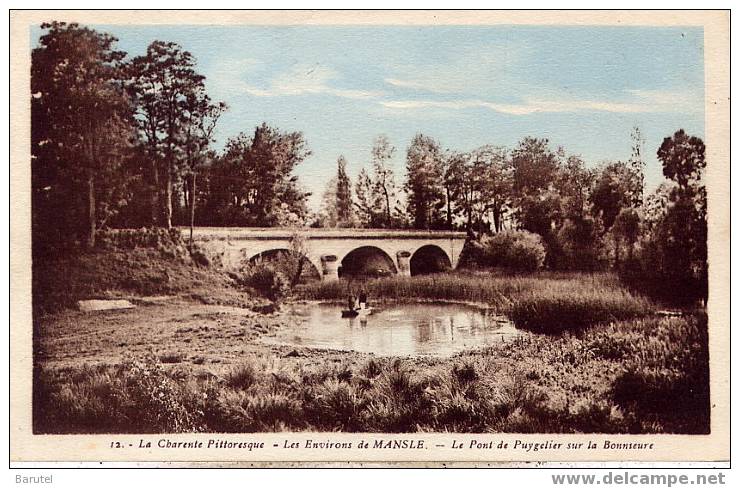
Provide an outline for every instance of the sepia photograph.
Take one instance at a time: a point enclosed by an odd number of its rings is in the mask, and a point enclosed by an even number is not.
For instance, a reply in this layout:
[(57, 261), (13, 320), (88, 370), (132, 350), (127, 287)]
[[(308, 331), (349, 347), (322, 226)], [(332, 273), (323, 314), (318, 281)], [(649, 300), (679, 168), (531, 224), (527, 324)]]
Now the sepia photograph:
[[(730, 126), (709, 112), (706, 24), (676, 21), (566, 24), (567, 12), (551, 12), (561, 23), (509, 21), (470, 21), (284, 22), (221, 12), (222, 21), (146, 21), (146, 15), (49, 12), (16, 17), (28, 62), (19, 72), (27, 81), (15, 95), (27, 105), (26, 159), (11, 162), (24, 170), (28, 207), (28, 323), (12, 323), (28, 345), (27, 436), (37, 441), (93, 437), (106, 452), (170, 453), (189, 449), (259, 451), (262, 434), (272, 434), (266, 448), (311, 450), (325, 457), (364, 446), (353, 434), (368, 435), (369, 450), (416, 452), (462, 448), (477, 460), (496, 450), (541, 454), (589, 449), (589, 434), (605, 459), (626, 451), (649, 458), (654, 440), (671, 433), (699, 441), (726, 431), (729, 396), (718, 419), (715, 385), (729, 374), (729, 281), (720, 281), (708, 242), (729, 257), (729, 200), (713, 207), (719, 192), (710, 179), (729, 180), (729, 139), (713, 137), (708, 124)], [(729, 28), (729, 12), (716, 12), (703, 20)], [(726, 351), (711, 350), (710, 336), (725, 344)]]

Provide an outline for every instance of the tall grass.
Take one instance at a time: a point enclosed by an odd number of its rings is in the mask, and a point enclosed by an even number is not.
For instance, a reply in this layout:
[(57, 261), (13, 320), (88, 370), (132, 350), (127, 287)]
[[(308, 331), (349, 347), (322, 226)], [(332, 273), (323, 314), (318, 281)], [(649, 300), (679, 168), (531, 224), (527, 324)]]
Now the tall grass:
[(448, 359), (401, 359), (379, 358), (355, 361), (350, 358), (338, 364), (313, 357), (298, 358), (256, 357), (233, 366), (214, 379), (212, 375), (184, 374), (177, 368), (168, 373), (154, 356), (137, 358), (122, 365), (86, 367), (62, 370), (37, 370), (34, 385), (34, 429), (35, 433), (133, 432), (268, 432), (290, 430), (377, 432), (500, 432), (707, 433), (709, 428), (709, 387), (706, 316), (698, 314), (687, 317), (650, 317), (597, 326), (576, 336), (567, 334), (560, 337), (535, 336), (531, 342), (509, 343)]
[(409, 277), (395, 277), (375, 279), (355, 284), (344, 281), (318, 282), (300, 287), (297, 292), (299, 297), (316, 300), (344, 300), (349, 289), (363, 287), (372, 298), (403, 301), (416, 299), (453, 300), (482, 303), (502, 313), (510, 316), (519, 327), (541, 332), (552, 333), (582, 328), (591, 325), (643, 316), (651, 312), (654, 308), (649, 300), (632, 294), (621, 285), (615, 276), (608, 274), (552, 274), (516, 275), (452, 273)]

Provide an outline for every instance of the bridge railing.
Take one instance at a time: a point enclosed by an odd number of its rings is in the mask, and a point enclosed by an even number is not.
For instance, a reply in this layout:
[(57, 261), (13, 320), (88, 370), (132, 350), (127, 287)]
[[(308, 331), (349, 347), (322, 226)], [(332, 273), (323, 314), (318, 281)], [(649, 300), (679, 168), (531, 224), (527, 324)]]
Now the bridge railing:
[[(304, 238), (323, 238), (327, 239), (338, 238), (344, 239), (363, 238), (437, 238), (463, 240), (467, 237), (465, 232), (451, 231), (444, 230), (368, 229), (343, 228), (333, 229), (262, 227), (193, 227), (193, 235), (195, 239), (219, 238), (288, 239), (297, 234)], [(179, 227), (185, 235), (189, 235), (189, 227)]]

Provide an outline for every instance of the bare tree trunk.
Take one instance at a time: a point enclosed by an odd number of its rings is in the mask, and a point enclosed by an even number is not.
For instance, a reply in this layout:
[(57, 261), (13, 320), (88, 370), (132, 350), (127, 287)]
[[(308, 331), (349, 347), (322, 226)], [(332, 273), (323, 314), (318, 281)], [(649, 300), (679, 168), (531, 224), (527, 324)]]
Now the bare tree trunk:
[(172, 195), (173, 191), (172, 164), (171, 160), (168, 164), (166, 179), (165, 198), (165, 223), (164, 221), (165, 228), (170, 229), (172, 226)]
[(95, 194), (94, 175), (91, 169), (88, 172), (88, 229), (87, 248), (93, 248), (96, 243), (96, 203)]
[(159, 172), (158, 163), (155, 158), (152, 160), (153, 182), (151, 189), (150, 201), (151, 203), (151, 223), (152, 227), (158, 226), (160, 221), (160, 191)]
[(190, 192), (190, 247), (191, 253), (193, 248), (193, 231), (194, 227), (195, 205), (196, 177), (196, 173), (193, 171), (191, 178), (192, 178)]
[(183, 191), (184, 205), (187, 210), (189, 215), (190, 208), (191, 204), (191, 198), (190, 196), (192, 191), (191, 188), (191, 180), (186, 178), (183, 182)]
[(619, 270), (620, 266), (620, 258), (621, 252), (619, 239), (615, 239), (615, 269)]
[(95, 151), (92, 138), (93, 128), (90, 127), (88, 136), (85, 141), (87, 155), (87, 175), (88, 197), (88, 224), (87, 247), (91, 249), (96, 245), (96, 207), (95, 184), (94, 180), (95, 176), (94, 167), (95, 155)]
[(303, 271), (303, 267), (304, 265), (302, 256), (297, 256), (298, 262), (298, 266), (296, 271), (291, 282), (291, 286), (296, 286), (299, 282)]
[(471, 237), (473, 236), (472, 221), (472, 211), (469, 205), (466, 211), (466, 231), (468, 236)]
[(390, 204), (389, 195), (384, 185), (384, 192), (386, 203), (386, 224), (389, 229), (391, 226), (391, 219)]
[(493, 216), (494, 222), (494, 226), (496, 233), (500, 232), (501, 230), (501, 211), (499, 207), (494, 202)]

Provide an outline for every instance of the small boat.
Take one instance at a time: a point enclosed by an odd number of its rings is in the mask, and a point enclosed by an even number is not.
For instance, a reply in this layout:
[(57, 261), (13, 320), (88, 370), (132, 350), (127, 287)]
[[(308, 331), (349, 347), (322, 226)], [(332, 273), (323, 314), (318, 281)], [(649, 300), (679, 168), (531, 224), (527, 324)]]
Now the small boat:
[(352, 318), (360, 316), (366, 316), (372, 313), (373, 309), (369, 307), (365, 308), (358, 308), (354, 309), (342, 310), (341, 313), (342, 318)]

